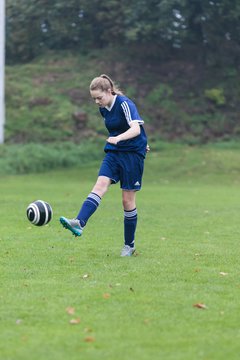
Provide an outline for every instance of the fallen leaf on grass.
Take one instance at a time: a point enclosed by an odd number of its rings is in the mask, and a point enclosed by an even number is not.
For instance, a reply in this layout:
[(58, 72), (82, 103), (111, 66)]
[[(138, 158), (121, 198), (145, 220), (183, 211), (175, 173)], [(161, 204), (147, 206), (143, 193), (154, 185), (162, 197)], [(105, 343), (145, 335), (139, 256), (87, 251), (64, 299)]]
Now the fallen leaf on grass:
[(110, 298), (111, 295), (108, 293), (104, 293), (103, 296), (104, 299), (106, 299)]
[(68, 307), (67, 306), (66, 311), (69, 315), (73, 315), (75, 312), (75, 308), (71, 307)]
[(94, 342), (95, 340), (95, 338), (91, 336), (88, 336), (84, 338), (84, 341), (87, 342)]
[(200, 309), (207, 309), (207, 306), (205, 304), (201, 303), (197, 303), (192, 306)]
[(81, 322), (80, 318), (75, 318), (77, 319), (71, 319), (69, 322), (70, 324), (75, 325), (80, 323)]
[(84, 327), (84, 332), (87, 333), (94, 331), (91, 329), (93, 328), (86, 327), (85, 329)]
[(220, 272), (219, 274), (223, 276), (225, 276), (229, 274), (225, 272), (224, 272)]

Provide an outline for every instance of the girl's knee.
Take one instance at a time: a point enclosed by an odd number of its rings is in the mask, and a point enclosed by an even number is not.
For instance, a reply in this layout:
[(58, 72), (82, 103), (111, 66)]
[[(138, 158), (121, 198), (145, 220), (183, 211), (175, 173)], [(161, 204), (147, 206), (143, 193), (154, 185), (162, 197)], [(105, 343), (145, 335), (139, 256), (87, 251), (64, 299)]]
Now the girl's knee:
[(131, 192), (123, 192), (122, 200), (123, 208), (126, 210), (131, 210), (135, 208), (136, 207), (135, 198), (135, 193)]
[(110, 184), (110, 179), (106, 177), (102, 177), (102, 176), (98, 178), (96, 183), (91, 191), (97, 194), (101, 197), (106, 193)]

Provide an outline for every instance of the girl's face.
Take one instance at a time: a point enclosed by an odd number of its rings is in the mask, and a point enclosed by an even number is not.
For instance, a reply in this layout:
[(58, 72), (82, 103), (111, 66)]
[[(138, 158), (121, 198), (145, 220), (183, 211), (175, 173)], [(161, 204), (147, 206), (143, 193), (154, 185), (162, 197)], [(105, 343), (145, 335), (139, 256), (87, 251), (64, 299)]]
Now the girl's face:
[(96, 90), (91, 90), (90, 93), (91, 96), (95, 102), (99, 107), (106, 107), (106, 106), (110, 107), (113, 100), (114, 96), (111, 92), (111, 89), (106, 90), (108, 91)]

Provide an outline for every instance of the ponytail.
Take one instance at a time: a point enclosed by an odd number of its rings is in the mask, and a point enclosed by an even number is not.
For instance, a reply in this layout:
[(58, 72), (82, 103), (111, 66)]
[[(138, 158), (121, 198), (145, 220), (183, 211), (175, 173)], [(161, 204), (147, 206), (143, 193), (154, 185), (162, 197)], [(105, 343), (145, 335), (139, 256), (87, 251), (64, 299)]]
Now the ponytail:
[(105, 74), (100, 75), (100, 76), (93, 79), (90, 85), (90, 91), (96, 90), (107, 91), (110, 89), (111, 89), (111, 93), (114, 95), (121, 95), (123, 94), (119, 88), (115, 84), (109, 76)]

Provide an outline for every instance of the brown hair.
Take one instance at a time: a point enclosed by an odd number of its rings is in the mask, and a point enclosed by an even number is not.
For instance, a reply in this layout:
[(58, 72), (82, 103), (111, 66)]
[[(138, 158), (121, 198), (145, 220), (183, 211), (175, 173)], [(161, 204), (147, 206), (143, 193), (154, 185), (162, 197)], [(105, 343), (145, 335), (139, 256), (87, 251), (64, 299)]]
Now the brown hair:
[(104, 74), (100, 75), (100, 76), (93, 79), (90, 85), (90, 91), (96, 90), (107, 91), (109, 90), (107, 89), (111, 89), (111, 93), (114, 95), (121, 95), (123, 94), (116, 84), (114, 83), (110, 77)]

